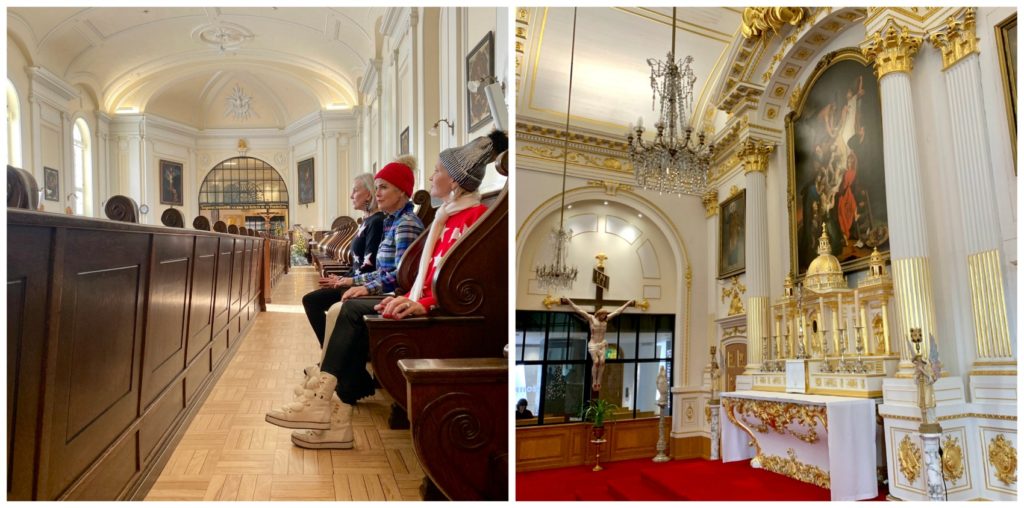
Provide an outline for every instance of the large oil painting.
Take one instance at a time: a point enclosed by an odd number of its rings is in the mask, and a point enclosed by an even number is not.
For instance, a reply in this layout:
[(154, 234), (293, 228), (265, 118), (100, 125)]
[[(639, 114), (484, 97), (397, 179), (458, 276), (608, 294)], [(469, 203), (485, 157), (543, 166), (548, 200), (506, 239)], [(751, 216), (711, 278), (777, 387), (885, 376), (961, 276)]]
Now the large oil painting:
[(743, 273), (745, 269), (745, 190), (742, 190), (720, 204), (718, 278), (726, 278)]
[(796, 110), (787, 117), (786, 126), (789, 145), (789, 182), (794, 198), (790, 206), (792, 268), (794, 273), (801, 275), (816, 256), (823, 228), (828, 233), (832, 253), (842, 264), (845, 272), (864, 268), (874, 247), (883, 252), (889, 249), (880, 97), (878, 83), (871, 68), (857, 50), (851, 48), (827, 55), (820, 62), (806, 85)]
[(297, 171), (298, 177), (298, 183), (299, 195), (298, 204), (304, 204), (314, 203), (315, 199), (314, 161), (312, 157), (299, 162)]
[(179, 162), (164, 160), (159, 160), (160, 174), (160, 203), (172, 205), (183, 206), (183, 164)]

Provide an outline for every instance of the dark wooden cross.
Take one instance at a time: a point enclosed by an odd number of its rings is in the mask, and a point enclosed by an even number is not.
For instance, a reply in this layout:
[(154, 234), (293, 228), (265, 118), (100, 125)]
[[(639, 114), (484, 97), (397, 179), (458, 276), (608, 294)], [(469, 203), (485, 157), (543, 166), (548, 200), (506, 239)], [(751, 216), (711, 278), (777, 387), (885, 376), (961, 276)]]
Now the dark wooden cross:
[(595, 313), (606, 305), (617, 307), (624, 304), (629, 300), (604, 300), (604, 291), (609, 289), (610, 279), (604, 270), (604, 262), (607, 258), (606, 254), (600, 253), (595, 256), (597, 260), (597, 265), (593, 268), (592, 277), (592, 281), (596, 286), (595, 299), (573, 299), (579, 306), (589, 305), (593, 305)]

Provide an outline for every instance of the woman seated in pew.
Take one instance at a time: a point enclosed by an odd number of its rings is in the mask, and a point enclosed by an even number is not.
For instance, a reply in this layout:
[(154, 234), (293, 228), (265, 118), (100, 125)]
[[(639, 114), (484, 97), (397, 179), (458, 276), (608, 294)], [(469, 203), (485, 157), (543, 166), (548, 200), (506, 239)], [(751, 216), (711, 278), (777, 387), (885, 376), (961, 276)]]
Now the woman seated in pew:
[[(479, 188), (488, 164), (507, 148), (507, 135), (499, 130), (463, 146), (442, 151), (431, 179), (431, 195), (444, 200), (430, 227), (421, 253), (416, 281), (408, 295), (386, 298), (382, 301), (370, 299), (351, 299), (347, 293), (343, 296), (338, 319), (325, 343), (322, 363), (316, 384), (310, 386), (312, 394), (267, 414), (266, 421), (279, 426), (296, 429), (312, 429), (293, 432), (291, 441), (300, 448), (345, 449), (354, 447), (351, 420), (354, 405), (360, 399), (374, 394), (374, 386), (365, 365), (369, 350), (369, 335), (363, 316), (379, 313), (394, 319), (425, 315), (436, 305), (431, 290), (433, 274), (445, 255), (465, 232), (487, 210), (480, 202)], [(331, 402), (335, 393), (341, 402)]]
[[(357, 275), (376, 271), (376, 257), (383, 235), (383, 221), (384, 213), (379, 210), (374, 190), (374, 174), (364, 173), (355, 177), (350, 197), (353, 208), (363, 212), (363, 219), (351, 241), (352, 265), (346, 279)], [(306, 294), (301, 301), (308, 319), (321, 346), (324, 342), (326, 323), (325, 314), (332, 305), (341, 301), (345, 279), (332, 274), (318, 281), (321, 288)], [(415, 158), (399, 159), (414, 171)]]

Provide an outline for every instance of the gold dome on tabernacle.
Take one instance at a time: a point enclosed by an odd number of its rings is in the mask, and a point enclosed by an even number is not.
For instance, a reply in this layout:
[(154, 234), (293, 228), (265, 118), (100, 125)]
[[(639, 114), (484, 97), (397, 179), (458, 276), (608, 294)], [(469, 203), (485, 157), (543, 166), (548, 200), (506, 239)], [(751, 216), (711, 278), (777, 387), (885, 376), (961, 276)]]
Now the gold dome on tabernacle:
[(847, 283), (843, 275), (843, 271), (839, 260), (831, 254), (831, 247), (825, 224), (822, 224), (822, 233), (819, 239), (818, 255), (809, 266), (804, 279), (804, 287), (819, 292), (835, 289), (848, 289)]

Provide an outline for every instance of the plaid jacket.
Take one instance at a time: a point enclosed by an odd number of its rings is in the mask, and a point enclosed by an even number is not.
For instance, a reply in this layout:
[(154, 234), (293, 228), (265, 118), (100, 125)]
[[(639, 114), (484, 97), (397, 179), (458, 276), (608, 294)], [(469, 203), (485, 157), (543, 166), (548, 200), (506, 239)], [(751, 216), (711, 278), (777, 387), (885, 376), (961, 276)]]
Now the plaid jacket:
[(410, 200), (401, 210), (392, 214), (386, 214), (383, 221), (383, 237), (378, 248), (376, 258), (376, 270), (353, 277), (354, 285), (364, 285), (371, 296), (395, 291), (397, 276), (397, 267), (407, 249), (416, 239), (424, 229), (422, 222), (413, 211), (413, 205)]

